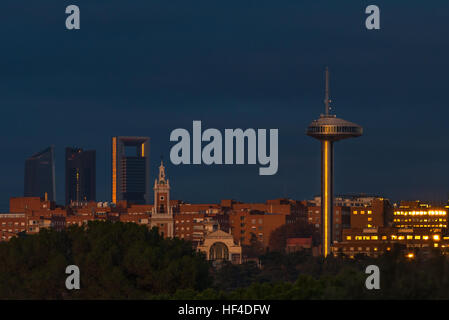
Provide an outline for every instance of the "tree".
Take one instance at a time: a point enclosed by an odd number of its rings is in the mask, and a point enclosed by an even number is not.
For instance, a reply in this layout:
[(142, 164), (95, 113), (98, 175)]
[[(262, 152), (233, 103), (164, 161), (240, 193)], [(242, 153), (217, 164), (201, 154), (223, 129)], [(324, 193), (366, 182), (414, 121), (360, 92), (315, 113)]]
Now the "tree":
[[(85, 227), (74, 226), (60, 232), (52, 230), (43, 230), (38, 234), (13, 239), (9, 242), (0, 244), (0, 286), (0, 299), (142, 299), (156, 295), (173, 294), (180, 289), (203, 290), (210, 287), (209, 264), (204, 257), (193, 249), (191, 243), (177, 239), (165, 239), (160, 236), (156, 228), (150, 230), (146, 227), (131, 223), (109, 222), (91, 222)], [(68, 291), (65, 287), (65, 268), (71, 264), (79, 266), (81, 277), (81, 290)]]

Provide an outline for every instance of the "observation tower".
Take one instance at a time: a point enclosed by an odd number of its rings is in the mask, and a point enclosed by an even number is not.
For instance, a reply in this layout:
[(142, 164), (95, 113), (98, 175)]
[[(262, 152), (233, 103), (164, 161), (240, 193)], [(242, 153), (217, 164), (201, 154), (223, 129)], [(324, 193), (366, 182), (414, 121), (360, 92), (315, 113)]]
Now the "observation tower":
[(330, 113), (329, 84), (329, 72), (326, 66), (325, 75), (325, 97), (324, 101), (325, 107), (325, 113), (320, 115), (317, 120), (313, 120), (306, 130), (306, 134), (321, 141), (321, 161), (322, 165), (321, 172), (321, 223), (322, 245), (322, 253), (325, 257), (330, 253), (330, 249), (333, 237), (333, 195), (333, 144), (337, 141), (349, 138), (358, 137), (362, 135), (363, 131), (362, 127), (354, 123), (341, 119)]

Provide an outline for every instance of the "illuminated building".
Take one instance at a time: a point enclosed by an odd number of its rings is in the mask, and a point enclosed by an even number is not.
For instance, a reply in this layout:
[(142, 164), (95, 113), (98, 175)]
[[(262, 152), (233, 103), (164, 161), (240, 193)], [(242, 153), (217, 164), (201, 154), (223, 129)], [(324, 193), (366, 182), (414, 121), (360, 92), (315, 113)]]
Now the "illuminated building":
[(24, 187), (24, 197), (39, 197), (43, 198), (46, 197), (52, 201), (56, 201), (55, 174), (54, 147), (52, 146), (42, 151), (35, 154), (26, 160), (25, 164)]
[(112, 202), (116, 204), (120, 201), (127, 201), (128, 203), (143, 204), (149, 203), (150, 199), (150, 168), (149, 147), (150, 145), (148, 137), (112, 137)]
[(65, 164), (66, 168), (65, 179), (66, 186), (65, 193), (65, 197), (66, 205), (68, 205), (72, 202), (95, 201), (96, 197), (96, 154), (95, 150), (89, 150), (85, 151), (79, 148), (66, 148), (65, 155)]
[(322, 222), (321, 226), (322, 230), (322, 245), (323, 255), (326, 256), (330, 253), (330, 249), (333, 237), (332, 232), (333, 204), (334, 206), (333, 195), (333, 142), (348, 138), (362, 136), (363, 128), (358, 125), (336, 117), (335, 115), (330, 114), (329, 83), (328, 69), (326, 68), (325, 111), (325, 114), (321, 114), (319, 119), (313, 121), (307, 128), (306, 134), (321, 141), (321, 157), (322, 161), (321, 176), (321, 200)]
[(390, 225), (391, 218), (392, 214), (392, 207), (388, 199), (378, 197), (373, 199), (370, 203), (360, 207), (355, 207), (351, 208), (351, 213), (350, 222), (351, 228), (368, 228), (385, 227)]
[(334, 243), (332, 250), (335, 255), (341, 253), (351, 257), (357, 254), (361, 254), (376, 257), (392, 249), (394, 245), (399, 245), (406, 253), (419, 252), (426, 254), (430, 253), (431, 249), (440, 248), (443, 253), (447, 253), (447, 249), (449, 244), (449, 237), (439, 232), (418, 228), (408, 228), (381, 227), (377, 228), (354, 228), (343, 230), (343, 241), (338, 243)]
[(401, 202), (400, 207), (394, 210), (393, 225), (398, 228), (422, 228), (427, 229), (431, 232), (441, 232), (442, 230), (447, 228), (447, 208), (443, 207), (434, 207), (417, 201), (415, 202)]

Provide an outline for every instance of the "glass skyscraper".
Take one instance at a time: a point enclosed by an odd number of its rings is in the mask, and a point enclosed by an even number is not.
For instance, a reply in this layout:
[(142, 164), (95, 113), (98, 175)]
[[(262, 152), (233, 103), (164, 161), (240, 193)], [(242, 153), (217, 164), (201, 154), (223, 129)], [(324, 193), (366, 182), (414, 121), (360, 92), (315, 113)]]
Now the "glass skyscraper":
[(54, 146), (50, 146), (44, 150), (33, 155), (25, 161), (24, 188), (24, 197), (39, 197), (44, 198), (46, 194), (49, 201), (56, 201), (55, 175)]
[(72, 148), (68, 147), (65, 151), (65, 164), (66, 168), (65, 177), (65, 197), (66, 205), (68, 205), (72, 202), (96, 201), (96, 150), (85, 150), (78, 148)]
[(150, 173), (149, 160), (150, 142), (148, 137), (112, 137), (112, 203), (125, 200), (130, 203), (141, 204), (147, 204), (150, 200)]

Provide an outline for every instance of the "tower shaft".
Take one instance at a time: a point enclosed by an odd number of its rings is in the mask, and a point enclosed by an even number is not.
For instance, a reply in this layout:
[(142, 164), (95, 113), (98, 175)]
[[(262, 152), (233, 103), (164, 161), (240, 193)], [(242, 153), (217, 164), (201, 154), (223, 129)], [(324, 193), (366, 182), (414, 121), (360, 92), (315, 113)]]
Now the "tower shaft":
[(325, 73), (325, 97), (324, 101), (325, 107), (325, 113), (320, 115), (319, 119), (313, 121), (308, 127), (306, 131), (307, 135), (320, 140), (321, 144), (321, 160), (322, 164), (321, 173), (321, 223), (322, 245), (322, 253), (324, 257), (331, 254), (331, 245), (333, 241), (333, 187), (333, 143), (340, 140), (361, 136), (363, 132), (363, 128), (357, 124), (338, 118), (334, 114), (330, 114), (329, 83), (329, 72), (327, 67)]
[(322, 169), (321, 192), (321, 223), (322, 245), (322, 253), (325, 258), (330, 253), (333, 234), (333, 225), (332, 221), (333, 217), (333, 142), (329, 140), (322, 140), (321, 144), (322, 146)]

